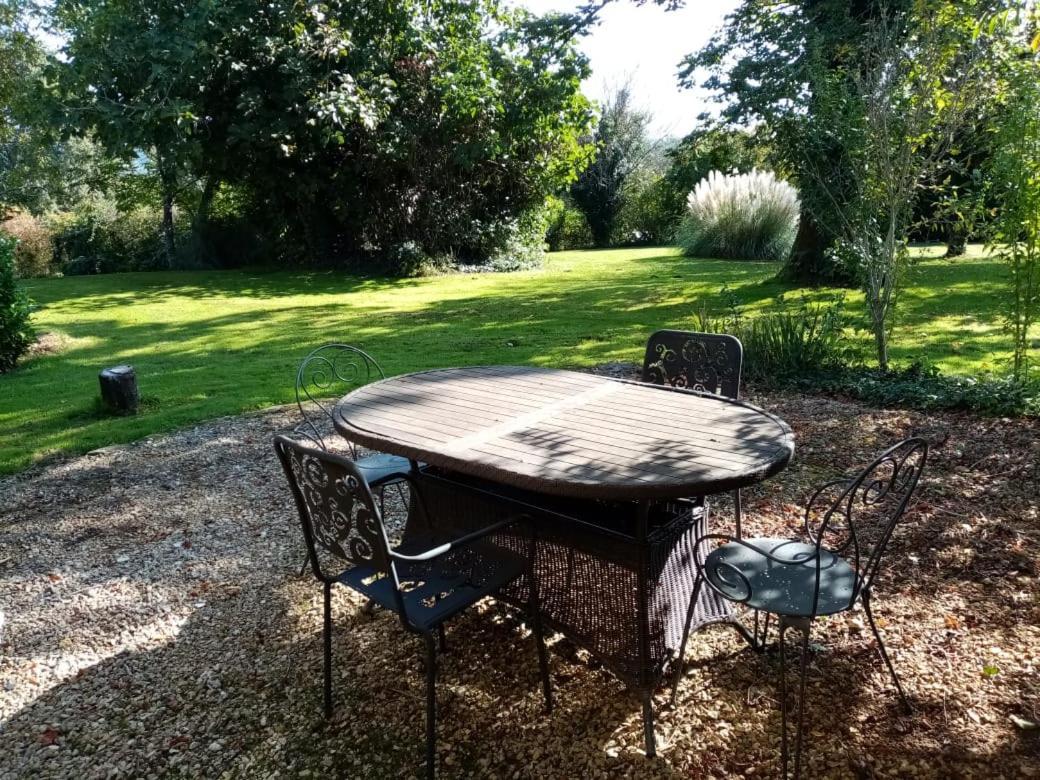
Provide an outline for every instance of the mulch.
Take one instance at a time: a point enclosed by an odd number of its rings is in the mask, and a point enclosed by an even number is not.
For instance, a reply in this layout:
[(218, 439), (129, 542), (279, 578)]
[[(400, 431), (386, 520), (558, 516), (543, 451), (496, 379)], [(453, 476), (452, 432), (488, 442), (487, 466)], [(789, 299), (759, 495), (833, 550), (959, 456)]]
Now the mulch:
[[(273, 433), (292, 427), (293, 410), (279, 409), (220, 421), (0, 477), (0, 777), (409, 777), (422, 771), (423, 687), (419, 646), (388, 613), (363, 614), (360, 600), (343, 590), (335, 598), (336, 712), (329, 723), (321, 716), (321, 590), (310, 576), (298, 576), (303, 547), (290, 497), (269, 443)], [(861, 465), (886, 445), (912, 433), (927, 436), (935, 448), (916, 506), (897, 530), (875, 586), (875, 612), (915, 712), (904, 715), (861, 611), (818, 621), (809, 673), (807, 777), (898, 778), (1040, 777), (1040, 432), (1037, 421), (875, 409), (841, 399), (753, 394), (751, 400), (789, 421), (796, 433), (796, 462), (779, 476), (744, 493), (748, 534), (798, 534), (801, 506), (815, 484)], [(639, 700), (583, 652), (557, 636), (550, 643), (557, 709), (543, 716), (533, 642), (519, 621), (490, 603), (452, 623), (439, 677), (439, 767), (444, 777), (776, 777), (779, 773), (778, 661), (775, 654), (755, 655), (729, 627), (709, 627), (694, 637), (675, 709), (665, 689), (657, 695), (659, 757), (643, 756)]]

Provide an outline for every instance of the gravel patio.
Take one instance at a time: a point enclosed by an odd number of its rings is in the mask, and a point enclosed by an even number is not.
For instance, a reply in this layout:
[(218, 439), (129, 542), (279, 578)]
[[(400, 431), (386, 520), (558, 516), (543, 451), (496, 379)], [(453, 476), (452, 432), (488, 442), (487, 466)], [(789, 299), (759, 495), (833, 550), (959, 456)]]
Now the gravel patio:
[[(419, 642), (405, 637), (392, 614), (363, 615), (359, 599), (341, 588), (335, 598), (336, 715), (330, 723), (321, 717), (321, 590), (310, 574), (298, 576), (303, 547), (291, 498), (269, 442), (273, 434), (292, 427), (296, 410), (284, 408), (211, 423), (0, 478), (0, 609), (7, 618), (0, 637), (0, 778), (204, 777), (411, 777), (422, 771), (423, 689)], [(875, 590), (877, 615), (916, 712), (904, 717), (860, 612), (821, 621), (809, 683), (807, 777), (1040, 778), (1040, 424), (953, 414), (880, 411), (834, 399), (760, 396), (751, 399), (786, 419), (795, 430), (798, 450), (791, 468), (745, 495), (747, 533), (798, 533), (799, 508), (813, 485), (866, 462), (880, 448), (914, 432), (928, 437), (936, 448), (915, 509), (896, 532)], [(657, 695), (659, 757), (644, 758), (638, 698), (564, 639), (552, 638), (550, 657), (557, 707), (549, 718), (542, 714), (535, 654), (524, 624), (491, 603), (451, 624), (439, 681), (439, 762), (443, 777), (777, 777), (779, 770), (778, 659), (749, 652), (732, 629), (714, 626), (694, 636), (677, 708), (668, 706), (668, 690)], [(722, 501), (715, 517), (730, 517)]]

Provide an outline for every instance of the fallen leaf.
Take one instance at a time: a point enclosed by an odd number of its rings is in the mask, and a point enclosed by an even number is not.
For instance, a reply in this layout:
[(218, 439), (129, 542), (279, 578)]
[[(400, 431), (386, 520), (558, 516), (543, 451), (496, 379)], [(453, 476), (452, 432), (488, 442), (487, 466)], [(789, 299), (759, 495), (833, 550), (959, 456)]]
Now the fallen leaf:
[(1023, 730), (1035, 730), (1040, 728), (1040, 724), (1027, 720), (1013, 714), (1009, 716), (1014, 725)]
[(61, 733), (52, 728), (49, 727), (40, 733), (39, 740), (40, 744), (47, 746), (54, 745), (56, 744)]
[(945, 617), (945, 624), (947, 629), (954, 630), (960, 628), (960, 621), (956, 616), (947, 614)]

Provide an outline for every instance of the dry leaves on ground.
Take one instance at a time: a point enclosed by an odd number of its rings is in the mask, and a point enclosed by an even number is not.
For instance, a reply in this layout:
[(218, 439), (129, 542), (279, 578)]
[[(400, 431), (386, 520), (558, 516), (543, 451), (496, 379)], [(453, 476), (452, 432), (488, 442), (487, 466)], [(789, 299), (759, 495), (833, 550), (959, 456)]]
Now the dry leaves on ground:
[[(415, 776), (422, 766), (423, 683), (419, 647), (388, 614), (364, 615), (358, 599), (342, 590), (335, 600), (336, 713), (331, 723), (320, 717), (320, 587), (298, 573), (302, 550), (291, 500), (270, 447), (270, 435), (291, 425), (291, 412), (276, 409), (102, 451), (0, 480), (0, 609), (7, 615), (0, 646), (0, 777), (314, 776), (367, 777)], [(785, 473), (745, 493), (750, 532), (797, 533), (798, 507), (816, 482), (865, 463), (882, 446), (915, 432), (937, 445), (917, 507), (897, 531), (874, 594), (882, 629), (917, 711), (903, 715), (860, 612), (819, 622), (809, 676), (809, 777), (1040, 777), (1040, 522), (1040, 439), (1036, 422), (877, 410), (832, 399), (765, 396), (754, 399), (791, 422), (799, 443), (796, 461)], [(690, 664), (674, 710), (664, 690), (657, 698), (660, 757), (649, 761), (642, 754), (639, 702), (612, 677), (564, 640), (554, 639), (551, 660), (558, 707), (550, 718), (542, 715), (533, 645), (519, 622), (490, 604), (449, 627), (449, 651), (441, 666), (439, 763), (444, 777), (767, 777), (779, 774), (777, 659), (750, 653), (728, 627), (706, 628), (691, 641)]]

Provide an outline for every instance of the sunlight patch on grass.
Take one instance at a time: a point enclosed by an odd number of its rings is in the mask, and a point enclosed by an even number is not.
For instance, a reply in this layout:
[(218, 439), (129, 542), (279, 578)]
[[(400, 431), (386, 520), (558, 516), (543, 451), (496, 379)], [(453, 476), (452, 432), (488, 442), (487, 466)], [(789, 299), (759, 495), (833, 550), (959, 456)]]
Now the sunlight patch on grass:
[[(869, 349), (860, 291), (797, 287), (776, 280), (777, 265), (685, 258), (672, 248), (650, 248), (556, 252), (542, 269), (506, 274), (459, 274), (404, 280), (360, 277), (333, 272), (249, 271), (155, 272), (29, 281), (26, 286), (40, 307), (35, 316), (37, 328), (67, 333), (67, 347), (57, 354), (41, 354), (0, 380), (0, 472), (14, 471), (51, 452), (80, 452), (220, 416), (292, 401), (296, 363), (309, 348), (329, 340), (347, 341), (371, 351), (390, 374), (463, 364), (523, 364), (582, 367), (613, 360), (640, 361), (647, 334), (662, 327), (693, 329), (702, 308), (721, 315), (733, 299), (748, 315), (772, 310), (780, 293), (791, 306), (804, 298), (821, 303), (842, 295), (858, 330), (848, 336)], [(1003, 370), (1010, 349), (998, 315), (1005, 268), (974, 247), (960, 260), (925, 259), (913, 267), (902, 295), (891, 355), (901, 364), (922, 360), (961, 374)], [(149, 405), (135, 418), (112, 418), (94, 413), (98, 370), (120, 362), (132, 362)], [(922, 255), (942, 254), (930, 247)]]

